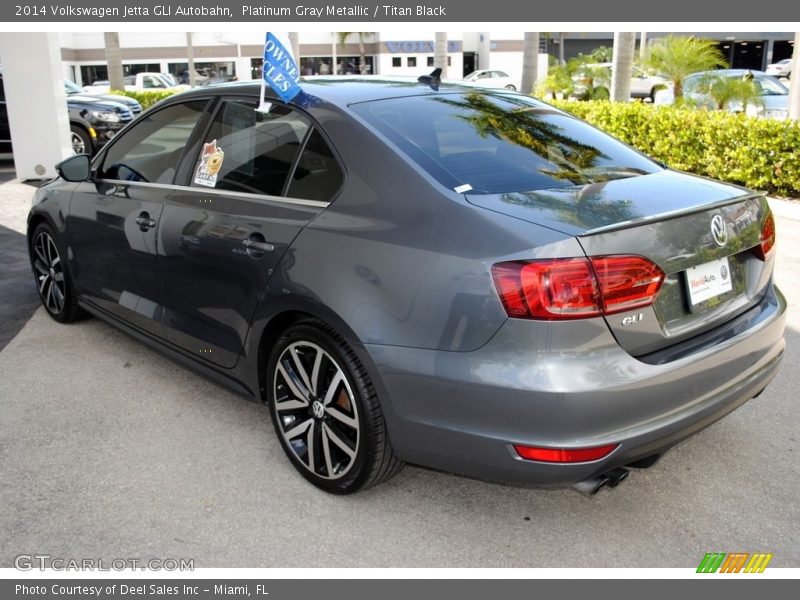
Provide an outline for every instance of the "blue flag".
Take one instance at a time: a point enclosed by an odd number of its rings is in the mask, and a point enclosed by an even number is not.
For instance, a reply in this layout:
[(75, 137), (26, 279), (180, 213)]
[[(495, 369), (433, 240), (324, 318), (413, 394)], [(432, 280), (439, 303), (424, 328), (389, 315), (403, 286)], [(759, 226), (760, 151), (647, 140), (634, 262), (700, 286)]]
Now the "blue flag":
[(263, 81), (272, 88), (279, 97), (285, 102), (289, 102), (302, 91), (299, 84), (300, 74), (287, 34), (268, 32), (266, 36), (263, 65)]

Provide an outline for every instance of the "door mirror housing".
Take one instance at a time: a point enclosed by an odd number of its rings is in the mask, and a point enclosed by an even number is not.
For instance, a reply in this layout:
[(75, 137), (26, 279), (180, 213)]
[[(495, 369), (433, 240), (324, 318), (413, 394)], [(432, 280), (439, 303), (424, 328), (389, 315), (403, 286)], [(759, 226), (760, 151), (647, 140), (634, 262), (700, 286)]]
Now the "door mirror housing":
[(58, 173), (65, 181), (74, 182), (80, 182), (88, 180), (91, 175), (91, 159), (89, 155), (85, 154), (79, 154), (68, 158), (56, 165), (56, 169)]

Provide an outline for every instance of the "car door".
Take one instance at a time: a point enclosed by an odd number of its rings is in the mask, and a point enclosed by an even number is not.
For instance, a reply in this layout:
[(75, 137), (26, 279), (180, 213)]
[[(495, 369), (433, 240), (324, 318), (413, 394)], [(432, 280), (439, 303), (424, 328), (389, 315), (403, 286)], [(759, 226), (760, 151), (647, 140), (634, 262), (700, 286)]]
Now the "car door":
[(159, 268), (164, 294), (163, 321), (166, 339), (196, 356), (223, 367), (234, 366), (242, 350), (252, 317), (270, 276), (301, 229), (324, 209), (342, 183), (342, 172), (328, 145), (307, 116), (276, 103), (268, 113), (256, 112), (256, 98), (227, 98), (219, 105), (204, 137), (202, 148), (183, 182), (169, 197), (162, 215), (159, 237), (163, 255)]
[(148, 113), (111, 143), (98, 160), (92, 180), (78, 184), (73, 194), (66, 229), (69, 233), (69, 253), (77, 290), (85, 299), (111, 314), (152, 334), (161, 334), (161, 297), (156, 265), (158, 261), (158, 228), (165, 200), (173, 188), (173, 179), (182, 155), (207, 104), (206, 99), (173, 105)]

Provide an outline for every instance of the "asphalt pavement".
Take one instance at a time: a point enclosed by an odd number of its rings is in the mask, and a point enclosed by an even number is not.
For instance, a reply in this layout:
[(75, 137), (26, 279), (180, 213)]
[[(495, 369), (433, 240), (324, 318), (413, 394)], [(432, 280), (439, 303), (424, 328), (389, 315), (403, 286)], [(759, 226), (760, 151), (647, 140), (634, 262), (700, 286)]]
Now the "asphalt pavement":
[[(42, 553), (64, 558), (193, 558), (196, 567), (696, 567), (707, 551), (773, 552), (771, 567), (800, 567), (800, 476), (798, 411), (800, 322), (800, 204), (776, 201), (778, 237), (778, 281), (791, 303), (784, 367), (767, 392), (671, 451), (652, 470), (635, 471), (623, 485), (589, 498), (571, 490), (546, 491), (505, 487), (408, 466), (390, 482), (351, 497), (334, 497), (314, 489), (290, 467), (274, 434), (267, 409), (232, 394), (94, 318), (68, 326), (56, 324), (40, 308), (0, 354), (0, 567), (11, 567), (16, 555)], [(21, 234), (32, 189), (12, 180), (0, 184), (0, 226)], [(0, 319), (7, 320), (6, 305), (0, 303)]]

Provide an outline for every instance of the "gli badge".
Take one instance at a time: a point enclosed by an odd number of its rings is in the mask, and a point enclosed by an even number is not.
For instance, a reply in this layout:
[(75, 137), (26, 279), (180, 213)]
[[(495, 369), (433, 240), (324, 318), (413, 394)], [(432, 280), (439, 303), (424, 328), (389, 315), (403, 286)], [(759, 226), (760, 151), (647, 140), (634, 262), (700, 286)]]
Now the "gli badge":
[(623, 318), (621, 322), (622, 326), (627, 326), (635, 324), (641, 322), (643, 318), (643, 314), (641, 312), (635, 315), (630, 315)]

